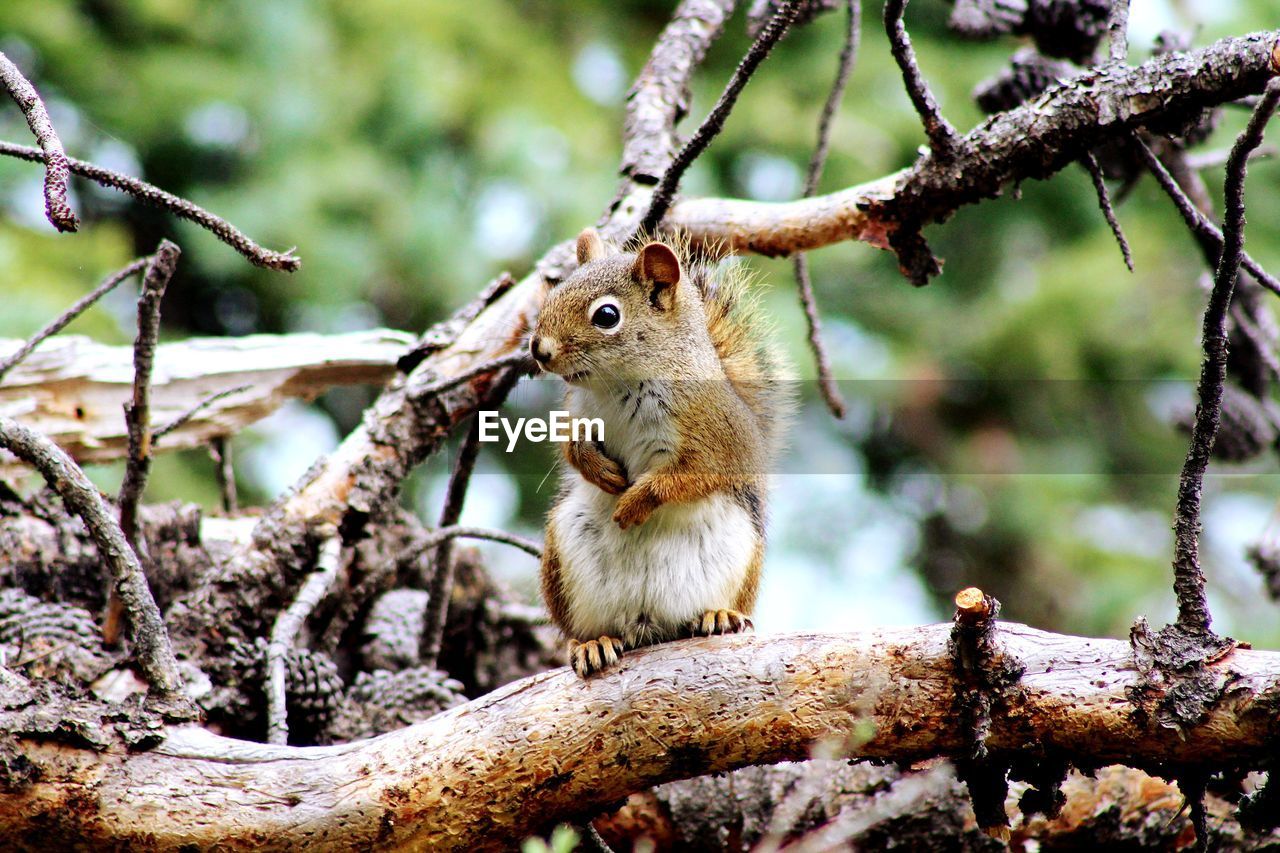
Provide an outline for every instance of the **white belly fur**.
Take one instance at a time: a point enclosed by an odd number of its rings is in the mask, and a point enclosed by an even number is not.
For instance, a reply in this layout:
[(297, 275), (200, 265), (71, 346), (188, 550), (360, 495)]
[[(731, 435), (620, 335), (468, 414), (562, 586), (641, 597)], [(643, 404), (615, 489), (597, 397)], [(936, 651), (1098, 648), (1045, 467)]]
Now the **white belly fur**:
[(684, 633), (692, 620), (707, 610), (732, 608), (757, 539), (749, 513), (726, 494), (717, 494), (688, 504), (670, 504), (659, 507), (645, 523), (623, 532), (611, 518), (618, 499), (585, 481), (576, 471), (568, 471), (572, 482), (550, 518), (560, 550), (561, 580), (569, 607), (569, 629), (576, 639), (591, 639), (605, 635), (620, 637), (629, 643), (667, 640)]

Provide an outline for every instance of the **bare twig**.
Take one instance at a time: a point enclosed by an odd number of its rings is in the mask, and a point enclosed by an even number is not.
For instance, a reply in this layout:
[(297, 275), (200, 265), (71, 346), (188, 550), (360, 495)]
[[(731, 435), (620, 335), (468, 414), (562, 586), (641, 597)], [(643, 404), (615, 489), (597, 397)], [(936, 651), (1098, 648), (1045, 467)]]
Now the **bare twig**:
[[(442, 644), (453, 580), (452, 538), (446, 538), (440, 542), (428, 561), (433, 566), (428, 603), (420, 645), (420, 665), (435, 667)], [(459, 446), (457, 458), (448, 483), (444, 505), (437, 526), (442, 529), (456, 525), (461, 515), (469, 482), (479, 454), (479, 417), (473, 419)]]
[(1123, 64), (1127, 62), (1128, 54), (1128, 46), (1127, 35), (1129, 11), (1129, 0), (1111, 0), (1111, 7), (1108, 22), (1110, 63)]
[(934, 158), (948, 162), (956, 157), (963, 143), (963, 139), (949, 122), (942, 115), (935, 99), (921, 73), (903, 19), (907, 0), (886, 0), (884, 11), (884, 22), (890, 42), (892, 55), (900, 68), (908, 95), (923, 124)]
[[(132, 399), (124, 404), (124, 415), (128, 439), (128, 451), (125, 471), (118, 498), (121, 530), (140, 561), (146, 558), (139, 536), (137, 511), (150, 471), (152, 438), (150, 424), (151, 375), (159, 331), (161, 302), (180, 255), (180, 249), (168, 240), (162, 241), (146, 270), (137, 304), (137, 334), (133, 350), (134, 377)], [(109, 594), (103, 625), (103, 638), (106, 645), (113, 646), (119, 641), (124, 613), (124, 604), (114, 589)]]
[[(1197, 206), (1180, 186), (1156, 154), (1135, 134), (1131, 138), (1144, 163), (1162, 188), (1170, 198), (1188, 226), (1200, 239), (1216, 243), (1217, 253), (1221, 253), (1223, 242), (1223, 233)], [(1265, 288), (1280, 296), (1280, 281), (1266, 271), (1251, 257), (1242, 251), (1241, 264)]]
[(206, 409), (226, 398), (251, 389), (251, 385), (245, 385), (237, 386), (209, 395), (181, 414), (166, 424), (153, 431), (151, 438), (151, 442), (153, 446), (167, 435), (181, 428)]
[(30, 338), (16, 351), (0, 362), (0, 380), (10, 370), (24, 359), (46, 339), (56, 334), (86, 310), (128, 278), (145, 268), (151, 261), (151, 256), (136, 260), (107, 278), (90, 293), (78, 300), (61, 315)]
[(132, 400), (124, 405), (125, 418), (129, 439), (129, 449), (124, 477), (118, 497), (122, 530), (130, 544), (137, 552), (137, 507), (146, 484), (151, 462), (150, 391), (151, 377), (160, 324), (160, 305), (181, 253), (177, 245), (163, 239), (146, 271), (137, 306), (137, 335), (134, 346), (134, 375)]
[(210, 441), (209, 452), (215, 464), (215, 473), (221, 497), (222, 509), (225, 513), (235, 513), (238, 509), (238, 500), (231, 445), (229, 438), (225, 437), (216, 437)]
[(291, 605), (278, 616), (272, 629), (266, 652), (267, 686), (267, 742), (271, 744), (288, 744), (288, 730), (286, 693), (287, 687), (287, 655), (293, 648), (303, 624), (336, 580), (339, 571), (342, 542), (341, 538), (334, 529), (321, 545), (316, 562), (316, 569), (307, 578)]
[(24, 113), (28, 124), (40, 147), (38, 159), (45, 163), (46, 171), (44, 186), (46, 216), (58, 231), (75, 232), (80, 224), (67, 199), (70, 166), (60, 139), (53, 126), (44, 104), (36, 90), (12, 61), (0, 52), (0, 80)]
[(503, 531), (463, 526), (452, 526), (432, 531), (420, 540), (413, 556), (418, 557), (434, 549), (443, 541), (454, 538), (467, 538), (493, 541), (513, 546), (535, 557), (542, 557), (542, 546), (533, 540)]
[[(803, 191), (803, 197), (811, 197), (816, 192), (829, 149), (831, 126), (856, 61), (860, 33), (861, 13), (861, 0), (847, 0), (848, 14), (844, 45), (839, 58), (837, 74), (820, 115), (816, 145), (810, 159)], [(797, 252), (794, 264), (800, 298), (807, 322), (808, 343), (814, 354), (820, 391), (829, 409), (836, 418), (843, 418), (846, 406), (832, 378), (829, 357), (821, 337), (821, 322), (814, 295), (806, 255)]]
[(477, 365), (460, 374), (424, 386), (416, 395), (418, 399), (427, 399), (438, 396), (481, 375), (494, 372), (503, 368), (517, 366), (530, 367), (531, 358), (524, 347), (518, 351)]
[(160, 697), (172, 700), (180, 696), (182, 681), (166, 630), (138, 559), (113, 515), (105, 505), (98, 491), (81, 470), (64, 452), (49, 440), (9, 418), (0, 416), (0, 445), (38, 470), (71, 511), (83, 520), (98, 549), (101, 558), (108, 568), (129, 620), (132, 642), (139, 666), (151, 689)]
[(1130, 247), (1116, 216), (1100, 165), (1092, 152), (1086, 152), (1081, 161), (1090, 175), (1098, 200), (1101, 211), (1117, 242), (1121, 251), (1124, 262), (1130, 273), (1134, 270)]
[[(68, 158), (68, 164), (71, 172), (111, 188), (130, 194), (142, 202), (168, 210), (175, 215), (192, 222), (207, 230), (241, 254), (254, 265), (271, 269), (292, 272), (300, 268), (301, 260), (292, 253), (292, 249), (285, 252), (277, 252), (263, 248), (228, 222), (208, 212), (191, 202), (160, 189), (148, 183), (87, 162)], [(0, 141), (0, 154), (34, 162), (42, 161), (43, 157), (39, 149)]]
[(748, 50), (717, 102), (691, 138), (681, 149), (663, 175), (652, 197), (649, 207), (638, 228), (638, 233), (653, 233), (672, 203), (684, 173), (703, 152), (722, 129), (741, 92), (757, 68), (786, 33), (799, 11), (801, 0), (785, 0)]
[(1227, 356), (1227, 314), (1243, 254), (1245, 206), (1244, 187), (1249, 152), (1261, 143), (1265, 126), (1280, 102), (1280, 77), (1268, 84), (1245, 129), (1237, 139), (1228, 162), (1224, 192), (1226, 208), (1223, 229), (1223, 247), (1203, 323), (1202, 333), (1204, 356), (1197, 391), (1198, 403), (1189, 449), (1180, 478), (1175, 522), (1174, 587), (1178, 602), (1178, 625), (1189, 630), (1207, 634), (1212, 620), (1204, 594), (1205, 579), (1198, 560), (1198, 541), (1203, 478), (1220, 421)]

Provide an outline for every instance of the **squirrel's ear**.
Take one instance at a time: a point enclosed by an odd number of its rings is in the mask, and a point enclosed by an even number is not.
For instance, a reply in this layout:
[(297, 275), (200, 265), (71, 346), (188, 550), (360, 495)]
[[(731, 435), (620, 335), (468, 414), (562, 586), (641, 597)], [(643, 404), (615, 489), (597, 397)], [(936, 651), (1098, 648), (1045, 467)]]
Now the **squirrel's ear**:
[(651, 284), (650, 301), (654, 307), (669, 310), (674, 304), (676, 289), (682, 274), (679, 260), (674, 251), (668, 246), (659, 242), (652, 242), (639, 251), (633, 269), (633, 278), (638, 282)]
[(576, 245), (577, 262), (581, 265), (605, 256), (605, 247), (599, 232), (594, 228), (588, 227), (579, 234)]

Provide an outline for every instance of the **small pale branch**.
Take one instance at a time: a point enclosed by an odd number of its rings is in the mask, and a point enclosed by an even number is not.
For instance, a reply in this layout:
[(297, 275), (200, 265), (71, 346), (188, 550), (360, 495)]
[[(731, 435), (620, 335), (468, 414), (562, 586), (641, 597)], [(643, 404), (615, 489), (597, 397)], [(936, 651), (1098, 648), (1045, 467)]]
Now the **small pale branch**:
[[(420, 666), (435, 667), (441, 649), (453, 583), (453, 566), (452, 537), (441, 541), (433, 553), (427, 553), (427, 560), (432, 566), (430, 592), (420, 645)], [(444, 505), (437, 525), (442, 529), (456, 526), (462, 511), (471, 476), (479, 455), (479, 419), (475, 418), (459, 445), (457, 458), (449, 480)]]
[(1134, 269), (1132, 255), (1128, 242), (1116, 216), (1100, 165), (1092, 152), (1086, 152), (1081, 161), (1090, 175), (1098, 200), (1099, 206), (1110, 229), (1121, 251), (1125, 265), (1131, 273)]
[(39, 471), (54, 492), (62, 498), (70, 511), (81, 518), (97, 546), (102, 560), (110, 572), (114, 589), (121, 599), (131, 632), (133, 650), (141, 670), (154, 693), (167, 700), (178, 700), (183, 684), (165, 627), (137, 557), (125, 538), (118, 523), (104, 503), (98, 491), (74, 462), (50, 440), (9, 418), (0, 416), (0, 445)]
[(623, 136), (624, 140), (621, 167), (623, 176), (640, 183), (656, 184), (681, 146), (674, 127), (688, 112), (690, 102), (689, 81), (693, 71), (701, 64), (710, 46), (721, 33), (736, 4), (733, 0), (684, 0), (677, 7), (670, 21), (657, 40), (653, 52), (628, 94)]
[(293, 650), (299, 633), (306, 620), (336, 581), (339, 572), (342, 541), (334, 529), (329, 532), (319, 550), (315, 570), (308, 576), (294, 600), (276, 619), (266, 651), (267, 687), (267, 743), (283, 745), (288, 743), (288, 730), (286, 697), (287, 683), (287, 655)]
[[(72, 173), (133, 196), (143, 203), (162, 208), (211, 232), (220, 240), (233, 248), (254, 265), (275, 270), (291, 272), (300, 268), (301, 260), (292, 254), (293, 250), (278, 252), (263, 248), (228, 222), (208, 212), (191, 202), (167, 192), (145, 182), (84, 161), (68, 159), (69, 168)], [(0, 141), (0, 154), (41, 163), (44, 159), (39, 149)]]
[[(268, 415), (289, 399), (311, 399), (336, 386), (359, 384), (383, 385), (395, 375), (395, 363), (414, 339), (408, 334), (387, 329), (328, 335), (308, 333), (201, 339), (162, 344), (157, 348), (152, 383), (151, 406), (153, 424), (168, 424), (185, 415), (192, 415), (168, 433), (158, 450), (169, 451), (203, 446), (215, 437), (232, 435)], [(121, 458), (127, 453), (127, 434), (119, 415), (122, 405), (132, 396), (132, 347), (102, 345), (78, 336), (62, 336), (46, 343), (13, 370), (0, 385), (0, 413), (14, 416), (53, 439), (80, 462), (103, 462)], [(0, 353), (23, 349), (21, 342), (0, 340)], [(0, 477), (12, 473), (0, 459)]]
[[(802, 195), (809, 198), (816, 193), (829, 149), (831, 127), (856, 61), (860, 35), (861, 15), (861, 0), (847, 0), (847, 20), (844, 43), (838, 62), (837, 74), (820, 115), (816, 145), (809, 162)], [(803, 253), (797, 253), (794, 264), (801, 304), (806, 318), (808, 342), (814, 354), (820, 390), (829, 409), (836, 418), (844, 418), (845, 404), (833, 380), (829, 358), (822, 340), (820, 317), (814, 295), (807, 259)]]
[[(31, 337), (15, 351), (0, 360), (0, 383), (9, 371), (24, 359), (45, 340), (59, 332), (90, 307), (128, 278), (143, 270), (151, 261), (150, 257), (135, 260), (106, 279), (91, 292), (77, 301), (57, 318)], [(0, 350), (4, 349), (6, 341), (0, 340)]]
[(542, 546), (534, 540), (504, 531), (456, 525), (436, 529), (422, 539), (417, 548), (417, 553), (422, 554), (434, 549), (444, 542), (456, 538), (466, 538), (492, 541), (510, 545), (538, 558), (542, 557)]
[(715, 105), (687, 143), (681, 149), (663, 175), (652, 197), (649, 207), (638, 228), (638, 233), (653, 233), (666, 214), (675, 196), (684, 173), (705, 150), (722, 129), (740, 94), (755, 71), (786, 33), (798, 14), (802, 0), (783, 0), (767, 25), (763, 28), (738, 66)]
[[(81, 845), (105, 847), (268, 849), (508, 850), (529, 834), (594, 811), (659, 783), (759, 764), (808, 759), (815, 741), (846, 737), (856, 726), (874, 733), (850, 752), (850, 758), (908, 762), (961, 751), (966, 740), (953, 715), (956, 683), (948, 624), (845, 634), (741, 635), (667, 643), (629, 653), (616, 669), (585, 682), (564, 668), (528, 678), (416, 725), (370, 740), (335, 747), (291, 748), (233, 741), (193, 728), (170, 728), (167, 740), (152, 752), (104, 755), (48, 742), (22, 741), (23, 753), (39, 771), (33, 785), (0, 797), (0, 834), (7, 838), (75, 838)], [(1004, 622), (998, 632), (998, 650), (1026, 667), (1007, 699), (994, 708), (986, 743), (993, 752), (1046, 749), (1095, 767), (1117, 762), (1142, 766), (1254, 766), (1264, 759), (1280, 730), (1273, 703), (1280, 688), (1280, 653), (1236, 650), (1211, 665), (1224, 684), (1223, 700), (1208, 705), (1203, 722), (1175, 738), (1134, 704), (1140, 679), (1127, 642), (1059, 636)]]
[(892, 54), (900, 69), (909, 98), (921, 120), (935, 158), (941, 161), (951, 161), (961, 154), (964, 140), (942, 114), (934, 97), (920, 71), (910, 39), (905, 27), (904, 16), (907, 0), (886, 0), (884, 8), (884, 23), (889, 40)]
[[(1171, 199), (1187, 225), (1198, 238), (1213, 242), (1215, 257), (1220, 255), (1223, 243), (1223, 232), (1218, 228), (1180, 186), (1177, 181), (1157, 156), (1136, 133), (1132, 138), (1135, 147), (1148, 169), (1161, 187)], [(1280, 281), (1266, 271), (1255, 260), (1242, 250), (1241, 261), (1243, 267), (1264, 287), (1280, 296)]]
[(23, 112), (30, 128), (40, 146), (37, 159), (45, 163), (46, 170), (44, 192), (47, 218), (59, 232), (75, 232), (80, 224), (67, 199), (70, 168), (69, 161), (43, 102), (35, 88), (8, 57), (0, 52), (0, 81)]
[(1209, 631), (1211, 619), (1204, 592), (1205, 578), (1199, 562), (1198, 539), (1201, 527), (1200, 514), (1204, 475), (1220, 421), (1227, 357), (1227, 315), (1240, 266), (1244, 239), (1244, 185), (1249, 153), (1261, 143), (1265, 127), (1280, 102), (1280, 77), (1268, 84), (1246, 127), (1234, 145), (1228, 162), (1224, 192), (1226, 207), (1223, 229), (1223, 249), (1216, 270), (1213, 289), (1204, 316), (1202, 334), (1204, 357), (1197, 390), (1198, 402), (1188, 453), (1180, 477), (1175, 521), (1174, 586), (1178, 601), (1178, 625), (1189, 630), (1204, 633)]
[(1109, 50), (1109, 57), (1111, 62), (1117, 64), (1123, 64), (1127, 62), (1128, 56), (1128, 43), (1127, 36), (1129, 12), (1129, 0), (1111, 0), (1111, 8), (1108, 20)]
[(246, 385), (240, 385), (213, 394), (198, 402), (187, 411), (162, 426), (155, 428), (151, 437), (153, 448), (167, 435), (183, 427), (207, 409), (225, 399), (240, 393), (250, 391), (252, 386)]
[(221, 499), (223, 513), (235, 513), (238, 509), (238, 497), (234, 469), (232, 447), (227, 437), (214, 437), (209, 444), (209, 452), (215, 464), (215, 473)]
[(145, 273), (137, 305), (137, 334), (133, 349), (133, 376), (131, 400), (123, 405), (128, 441), (125, 472), (118, 499), (122, 529), (128, 542), (138, 552), (137, 508), (146, 485), (151, 463), (151, 379), (159, 335), (161, 300), (174, 273), (181, 253), (179, 247), (167, 240), (162, 240)]

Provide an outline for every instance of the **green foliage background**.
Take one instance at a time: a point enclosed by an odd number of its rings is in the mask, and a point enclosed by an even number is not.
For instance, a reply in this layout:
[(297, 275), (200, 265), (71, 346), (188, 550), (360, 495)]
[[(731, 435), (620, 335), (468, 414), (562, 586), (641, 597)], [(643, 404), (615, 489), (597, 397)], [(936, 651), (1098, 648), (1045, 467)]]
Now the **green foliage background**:
[[(87, 226), (76, 236), (58, 236), (42, 221), (38, 166), (0, 161), (0, 336), (27, 336), (103, 276), (170, 235), (185, 249), (165, 310), (167, 337), (388, 326), (417, 331), (463, 302), (499, 270), (523, 273), (548, 245), (595, 221), (615, 189), (624, 93), (669, 14), (671, 2), (332, 0), (12, 0), (0, 5), (0, 46), (44, 92), (70, 154), (135, 173), (208, 207), (272, 248), (297, 246), (305, 267), (293, 276), (257, 270), (199, 229), (85, 184), (74, 187)], [(1198, 361), (1202, 260), (1171, 207), (1148, 179), (1118, 209), (1134, 250), (1136, 273), (1126, 272), (1083, 170), (1074, 168), (929, 229), (946, 272), (925, 290), (908, 286), (887, 254), (856, 244), (816, 252), (812, 261), (835, 364), (854, 411), (836, 425), (809, 392), (775, 503), (775, 533), (760, 620), (764, 628), (829, 627), (944, 616), (953, 591), (974, 582), (1006, 601), (1006, 615), (1072, 633), (1123, 634), (1135, 616), (1171, 617), (1169, 524), (1185, 438), (1169, 425), (1168, 410), (1188, 401)], [(722, 136), (686, 179), (688, 193), (784, 198), (796, 194), (840, 45), (841, 21), (831, 14), (788, 38), (752, 82)], [(1280, 645), (1277, 613), (1241, 553), (1274, 522), (1275, 457), (1211, 473), (1207, 501), (1207, 563), (1219, 627), (1262, 645)], [(886, 47), (876, 3), (866, 8), (861, 57), (835, 131), (825, 190), (871, 179), (909, 164), (923, 138)], [(1003, 66), (1018, 42), (964, 43), (945, 31), (946, 4), (917, 0), (907, 18), (924, 69), (953, 123), (964, 130), (982, 119), (968, 92)], [(258, 502), (298, 473), (271, 451), (282, 439), (316, 453), (354, 424), (371, 391), (343, 391), (239, 438), (242, 486)], [(538, 447), (514, 458), (488, 453), (468, 509), (468, 519), (535, 530), (547, 502), (549, 453)], [(1158, 28), (1195, 29), (1197, 44), (1275, 24), (1268, 1), (1176, 4), (1135, 0), (1132, 21), (1134, 61), (1144, 58)], [(1252, 168), (1248, 250), (1266, 266), (1280, 270), (1280, 205), (1274, 162)], [(801, 370), (812, 374), (788, 263), (754, 260), (769, 286), (764, 298)], [(148, 496), (214, 502), (209, 462), (198, 452), (162, 460)], [(748, 43), (740, 12), (698, 76), (693, 117), (703, 116)], [(80, 319), (72, 330), (117, 343), (130, 339), (130, 296), (123, 294)], [(415, 480), (405, 500), (433, 518), (447, 459), (436, 459)], [(1228, 146), (1245, 113), (1230, 107), (1206, 151)], [(545, 381), (519, 391), (514, 405), (545, 407), (555, 396)], [(528, 560), (494, 552), (513, 582), (531, 588)], [(0, 137), (30, 139), (16, 108), (0, 109)], [(1219, 195), (1220, 168), (1204, 175)]]

